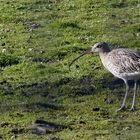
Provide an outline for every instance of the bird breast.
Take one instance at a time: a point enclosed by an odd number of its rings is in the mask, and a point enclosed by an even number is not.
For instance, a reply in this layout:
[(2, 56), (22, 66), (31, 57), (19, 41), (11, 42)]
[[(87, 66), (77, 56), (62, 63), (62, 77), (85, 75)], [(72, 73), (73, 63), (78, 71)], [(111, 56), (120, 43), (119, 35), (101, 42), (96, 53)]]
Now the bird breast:
[(110, 59), (109, 60), (107, 56), (103, 56), (99, 58), (101, 58), (101, 61), (103, 65), (105, 68), (106, 69), (113, 74), (113, 75), (119, 77), (117, 76), (119, 73), (119, 67), (113, 64), (111, 60)]

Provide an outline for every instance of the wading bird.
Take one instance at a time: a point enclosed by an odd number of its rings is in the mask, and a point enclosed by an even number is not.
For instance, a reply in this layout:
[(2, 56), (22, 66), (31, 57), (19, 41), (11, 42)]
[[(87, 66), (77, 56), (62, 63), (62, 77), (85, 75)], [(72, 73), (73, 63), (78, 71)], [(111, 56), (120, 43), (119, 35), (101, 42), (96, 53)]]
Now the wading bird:
[(86, 52), (82, 54), (72, 61), (69, 65), (69, 67), (79, 58), (87, 54), (96, 53), (98, 53), (100, 57), (102, 63), (104, 67), (116, 77), (117, 77), (123, 80), (126, 86), (125, 95), (122, 103), (121, 106), (117, 111), (119, 111), (125, 108), (125, 104), (127, 97), (129, 89), (130, 88), (128, 82), (129, 80), (133, 80), (134, 82), (134, 89), (132, 105), (130, 109), (130, 110), (134, 110), (135, 99), (137, 88), (137, 82), (140, 78), (140, 52), (135, 51), (133, 50), (122, 48), (115, 49), (111, 50), (110, 49), (107, 43), (103, 42), (99, 42), (92, 46), (91, 49), (87, 50)]

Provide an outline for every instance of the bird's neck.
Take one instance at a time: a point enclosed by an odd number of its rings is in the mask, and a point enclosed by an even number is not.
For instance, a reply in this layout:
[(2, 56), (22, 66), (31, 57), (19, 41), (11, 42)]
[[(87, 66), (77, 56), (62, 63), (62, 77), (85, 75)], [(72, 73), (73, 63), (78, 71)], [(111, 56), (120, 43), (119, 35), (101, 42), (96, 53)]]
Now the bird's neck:
[(110, 51), (105, 51), (107, 52), (100, 52), (99, 55), (101, 59), (101, 60), (105, 58), (108, 54)]
[(108, 54), (110, 51), (106, 52), (99, 53), (99, 54), (101, 61), (105, 68), (106, 68), (106, 63), (107, 63), (106, 59), (108, 55)]
[(109, 54), (111, 51), (110, 49), (107, 49), (101, 52), (99, 52), (99, 55), (102, 63), (104, 67), (108, 70), (109, 70), (108, 67), (108, 62), (109, 62), (108, 58)]

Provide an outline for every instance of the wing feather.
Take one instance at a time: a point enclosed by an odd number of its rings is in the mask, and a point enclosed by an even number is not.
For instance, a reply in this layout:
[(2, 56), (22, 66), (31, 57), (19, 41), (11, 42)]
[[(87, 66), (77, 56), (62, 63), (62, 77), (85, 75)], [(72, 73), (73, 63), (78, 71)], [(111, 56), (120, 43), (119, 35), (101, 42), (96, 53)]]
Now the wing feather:
[(140, 70), (140, 53), (132, 50), (126, 49), (116, 49), (112, 51), (109, 54), (107, 59), (110, 60), (112, 67), (115, 67), (113, 68), (114, 72), (116, 70), (117, 73), (128, 73), (139, 72)]

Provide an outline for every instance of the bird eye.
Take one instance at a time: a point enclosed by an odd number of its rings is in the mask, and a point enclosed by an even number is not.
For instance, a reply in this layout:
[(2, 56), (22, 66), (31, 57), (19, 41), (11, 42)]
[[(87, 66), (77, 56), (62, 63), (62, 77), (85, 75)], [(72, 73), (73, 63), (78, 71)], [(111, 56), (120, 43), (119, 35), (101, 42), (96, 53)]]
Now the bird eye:
[(101, 48), (103, 46), (99, 45), (98, 44), (97, 48)]

